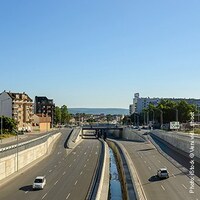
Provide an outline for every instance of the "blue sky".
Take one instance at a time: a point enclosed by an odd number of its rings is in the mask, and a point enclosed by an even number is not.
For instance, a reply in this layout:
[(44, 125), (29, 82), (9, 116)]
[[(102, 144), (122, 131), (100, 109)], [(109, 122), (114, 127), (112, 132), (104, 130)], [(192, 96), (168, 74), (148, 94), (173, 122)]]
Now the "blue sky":
[(53, 99), (57, 105), (65, 104), (69, 107), (116, 107), (127, 108), (132, 101), (133, 94), (138, 91), (142, 96), (159, 97), (189, 97), (199, 98), (200, 74), (200, 0), (189, 1), (183, 0), (143, 0), (139, 1), (133, 0), (62, 0), (58, 1), (52, 0), (7, 0), (0, 3), (0, 91), (27, 92), (32, 99), (37, 95), (44, 95)]

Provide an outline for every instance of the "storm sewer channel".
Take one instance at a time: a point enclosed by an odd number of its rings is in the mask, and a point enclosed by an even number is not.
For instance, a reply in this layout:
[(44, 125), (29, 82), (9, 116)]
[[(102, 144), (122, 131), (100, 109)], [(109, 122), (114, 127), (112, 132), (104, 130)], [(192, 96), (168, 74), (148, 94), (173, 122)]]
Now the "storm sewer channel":
[(109, 147), (110, 163), (110, 181), (109, 198), (111, 200), (122, 200), (123, 198), (122, 192), (122, 188), (120, 178), (118, 169), (116, 159), (112, 149), (110, 148)]

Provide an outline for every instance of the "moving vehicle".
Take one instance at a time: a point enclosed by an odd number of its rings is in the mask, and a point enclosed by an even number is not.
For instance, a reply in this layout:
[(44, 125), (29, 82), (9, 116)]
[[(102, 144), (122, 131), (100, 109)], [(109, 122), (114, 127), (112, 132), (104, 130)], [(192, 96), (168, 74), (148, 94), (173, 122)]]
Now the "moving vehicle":
[(33, 184), (33, 189), (44, 189), (44, 187), (46, 184), (46, 178), (43, 176), (37, 176), (34, 181)]
[(167, 168), (160, 168), (157, 172), (157, 176), (161, 179), (165, 178), (169, 178), (169, 174)]

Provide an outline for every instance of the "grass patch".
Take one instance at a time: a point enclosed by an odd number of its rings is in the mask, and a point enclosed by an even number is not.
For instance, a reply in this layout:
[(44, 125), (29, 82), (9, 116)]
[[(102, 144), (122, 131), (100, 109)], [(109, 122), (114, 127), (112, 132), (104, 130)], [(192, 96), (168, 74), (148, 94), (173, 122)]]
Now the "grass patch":
[(16, 134), (8, 133), (6, 134), (4, 134), (0, 135), (0, 139), (10, 138), (11, 137), (16, 136)]

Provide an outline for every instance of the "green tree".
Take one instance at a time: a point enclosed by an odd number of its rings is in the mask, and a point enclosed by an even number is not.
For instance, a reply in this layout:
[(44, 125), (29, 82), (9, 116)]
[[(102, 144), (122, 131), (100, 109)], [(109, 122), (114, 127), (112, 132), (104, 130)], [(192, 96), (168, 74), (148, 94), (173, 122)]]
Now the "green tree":
[(61, 123), (64, 124), (69, 123), (69, 122), (71, 118), (71, 116), (68, 112), (67, 106), (65, 105), (64, 104), (61, 108)]
[(55, 118), (54, 123), (57, 124), (61, 123), (61, 110), (57, 105), (55, 108)]
[[(14, 119), (7, 117), (3, 116), (2, 119), (3, 123), (3, 127), (1, 128), (3, 128), (3, 132), (6, 133), (7, 132), (11, 132), (17, 128), (17, 123)], [(1, 121), (1, 116), (0, 118), (0, 123)]]

